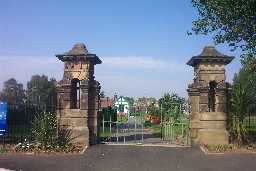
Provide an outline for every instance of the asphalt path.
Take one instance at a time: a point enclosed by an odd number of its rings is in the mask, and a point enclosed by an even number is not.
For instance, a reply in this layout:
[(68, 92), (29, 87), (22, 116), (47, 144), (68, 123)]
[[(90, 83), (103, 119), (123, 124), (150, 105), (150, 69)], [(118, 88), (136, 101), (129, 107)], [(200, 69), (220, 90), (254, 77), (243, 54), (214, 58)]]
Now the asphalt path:
[(184, 171), (249, 171), (256, 171), (256, 154), (240, 154), (206, 155), (197, 147), (190, 148), (180, 147), (182, 148), (154, 147), (126, 146), (115, 145), (117, 146), (103, 145), (97, 145), (88, 148), (85, 154), (65, 155), (30, 155), (26, 154), (6, 155), (0, 155), (0, 168), (2, 168), (19, 171), (75, 171), (173, 171), (177, 170)]

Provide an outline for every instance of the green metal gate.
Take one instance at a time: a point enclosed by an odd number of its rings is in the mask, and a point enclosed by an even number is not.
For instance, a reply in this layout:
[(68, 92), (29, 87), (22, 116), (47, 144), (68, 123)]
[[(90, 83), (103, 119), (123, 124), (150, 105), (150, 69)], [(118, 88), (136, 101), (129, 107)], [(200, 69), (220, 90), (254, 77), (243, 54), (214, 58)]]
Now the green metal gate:
[(181, 145), (186, 145), (184, 146), (190, 145), (189, 130), (189, 124), (188, 120), (185, 120), (181, 121), (176, 121), (170, 122), (172, 121), (163, 122), (162, 125), (162, 140), (165, 142), (172, 144)]
[(102, 133), (101, 137), (102, 137), (104, 142), (111, 143), (113, 143), (136, 144), (140, 143), (139, 144), (143, 143), (144, 127), (144, 125), (142, 119), (138, 117), (133, 117), (135, 118), (130, 118), (129, 120), (125, 122), (117, 121), (113, 121), (112, 122), (111, 117), (109, 121), (102, 121)]
[(109, 121), (102, 121), (102, 135), (101, 135), (103, 143), (113, 143), (118, 144), (116, 143), (129, 144), (145, 144), (166, 145), (190, 146), (189, 125), (189, 119), (185, 118), (180, 119), (173, 121), (166, 121), (159, 124), (159, 133), (162, 136), (155, 136), (151, 134), (147, 127), (146, 123), (139, 117), (133, 117), (135, 118), (130, 118), (127, 122), (113, 121), (112, 122), (111, 117)]

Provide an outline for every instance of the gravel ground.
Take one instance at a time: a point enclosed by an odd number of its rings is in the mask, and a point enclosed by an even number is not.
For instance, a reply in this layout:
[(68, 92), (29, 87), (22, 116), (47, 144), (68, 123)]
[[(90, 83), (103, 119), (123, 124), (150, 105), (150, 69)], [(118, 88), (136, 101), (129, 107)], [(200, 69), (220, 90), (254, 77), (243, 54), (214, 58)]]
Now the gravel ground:
[(238, 171), (242, 170), (245, 171), (249, 170), (254, 171), (256, 170), (256, 154), (236, 154), (214, 155), (206, 155), (197, 148), (178, 148), (156, 147), (121, 146), (98, 145), (88, 148), (84, 155), (23, 155), (19, 154), (15, 155), (0, 155), (0, 168), (2, 168), (19, 171), (21, 170), (26, 171), (48, 171), (52, 170), (57, 171), (59, 170), (64, 171), (115, 171), (168, 171), (172, 170), (189, 171), (187, 170), (196, 171), (201, 171), (205, 170), (210, 171)]

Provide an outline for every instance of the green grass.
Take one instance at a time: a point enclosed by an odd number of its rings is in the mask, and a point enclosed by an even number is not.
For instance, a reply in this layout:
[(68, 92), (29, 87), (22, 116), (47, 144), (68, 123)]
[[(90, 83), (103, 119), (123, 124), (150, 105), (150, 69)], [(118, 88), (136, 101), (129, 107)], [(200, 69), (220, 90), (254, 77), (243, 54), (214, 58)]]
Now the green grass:
[(105, 138), (112, 136), (111, 135), (110, 128), (109, 127), (105, 127), (104, 132), (102, 127), (101, 126), (100, 131), (100, 137)]

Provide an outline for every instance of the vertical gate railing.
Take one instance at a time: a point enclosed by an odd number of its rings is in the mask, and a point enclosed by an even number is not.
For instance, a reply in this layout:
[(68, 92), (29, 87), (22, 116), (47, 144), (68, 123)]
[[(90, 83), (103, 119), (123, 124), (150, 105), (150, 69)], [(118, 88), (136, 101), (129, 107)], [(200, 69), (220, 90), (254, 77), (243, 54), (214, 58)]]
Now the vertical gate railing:
[(190, 144), (189, 133), (189, 126), (188, 122), (175, 122), (167, 121), (162, 123), (162, 140), (168, 142), (172, 144), (183, 145), (188, 145)]
[(104, 139), (105, 142), (126, 143), (142, 143), (144, 138), (144, 126), (142, 121), (141, 118), (139, 118), (133, 117), (135, 118), (131, 118), (126, 122), (117, 121), (113, 121), (112, 122), (111, 117), (109, 121), (102, 120), (102, 137), (106, 137)]
[(122, 143), (126, 144), (133, 143), (131, 144), (150, 143), (159, 144), (163, 143), (180, 145), (185, 146), (190, 146), (189, 125), (189, 120), (187, 119), (180, 120), (174, 121), (166, 121), (161, 123), (161, 137), (154, 137), (154, 134), (150, 135), (150, 128), (146, 127), (144, 130), (144, 120), (138, 117), (129, 118), (127, 122), (116, 121), (112, 121), (111, 117), (108, 121), (103, 120), (102, 123), (101, 133), (101, 137), (103, 137), (103, 142), (108, 143)]

